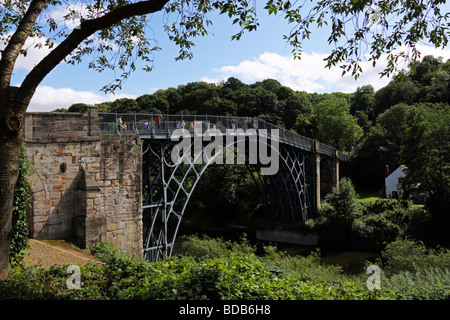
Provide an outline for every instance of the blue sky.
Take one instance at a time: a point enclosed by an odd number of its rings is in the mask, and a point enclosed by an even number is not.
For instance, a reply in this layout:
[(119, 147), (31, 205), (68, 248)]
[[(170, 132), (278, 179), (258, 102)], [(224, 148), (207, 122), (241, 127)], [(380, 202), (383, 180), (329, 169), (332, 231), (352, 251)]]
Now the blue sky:
[[(283, 40), (283, 35), (288, 33), (292, 27), (280, 17), (270, 15), (261, 7), (257, 10), (260, 26), (257, 31), (244, 34), (240, 41), (231, 41), (231, 36), (238, 31), (238, 26), (233, 26), (227, 16), (210, 16), (214, 23), (209, 29), (210, 35), (195, 39), (196, 45), (193, 49), (194, 56), (193, 60), (175, 61), (178, 51), (177, 47), (169, 41), (162, 28), (163, 15), (159, 13), (152, 15), (151, 25), (156, 39), (162, 50), (155, 53), (154, 70), (148, 73), (137, 69), (115, 95), (106, 95), (99, 91), (106, 84), (114, 79), (114, 74), (110, 72), (99, 73), (87, 68), (87, 62), (80, 65), (73, 66), (62, 63), (45, 78), (32, 100), (28, 111), (49, 111), (79, 102), (93, 104), (125, 97), (135, 98), (141, 95), (195, 81), (205, 81), (215, 83), (233, 76), (249, 84), (269, 78), (275, 79), (295, 90), (320, 93), (337, 91), (354, 93), (359, 85), (372, 84), (376, 90), (390, 82), (388, 78), (380, 79), (378, 74), (383, 68), (383, 62), (379, 63), (377, 68), (368, 67), (357, 82), (350, 76), (341, 77), (341, 69), (335, 68), (330, 70), (324, 68), (325, 64), (323, 60), (332, 50), (327, 44), (327, 29), (314, 30), (311, 39), (304, 42), (302, 61), (293, 60), (290, 46)], [(30, 49), (28, 56), (18, 61), (12, 83), (14, 85), (20, 84), (24, 76), (36, 62), (46, 54), (45, 50)], [(422, 46), (423, 55), (430, 54), (443, 56), (445, 60), (450, 58), (450, 50), (444, 51)]]

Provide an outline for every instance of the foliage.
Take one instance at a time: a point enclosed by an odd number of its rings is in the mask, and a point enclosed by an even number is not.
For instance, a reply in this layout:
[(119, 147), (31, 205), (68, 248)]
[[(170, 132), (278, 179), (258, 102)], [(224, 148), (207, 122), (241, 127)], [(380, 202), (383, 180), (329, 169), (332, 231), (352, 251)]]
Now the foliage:
[(389, 275), (391, 275), (406, 271), (414, 274), (427, 269), (431, 269), (450, 270), (450, 250), (442, 248), (438, 249), (432, 249), (428, 248), (421, 242), (408, 239), (400, 239), (386, 245), (385, 249), (382, 253), (382, 257), (385, 262), (383, 264), (383, 270)]
[(336, 247), (344, 247), (350, 244), (351, 239), (349, 238), (353, 222), (360, 216), (359, 207), (356, 197), (357, 196), (351, 180), (343, 178), (340, 182), (338, 187), (334, 188), (332, 193), (328, 194), (321, 205), (319, 209), (318, 217), (307, 221), (306, 224), (309, 229), (319, 232), (320, 245)]
[[(164, 261), (149, 263), (139, 259), (114, 253), (108, 245), (102, 245), (94, 251), (105, 259), (106, 265), (89, 264), (81, 267), (82, 287), (76, 290), (69, 290), (65, 283), (66, 278), (65, 267), (52, 267), (48, 269), (24, 267), (13, 269), (9, 281), (4, 281), (0, 287), (0, 298), (31, 299), (163, 299), (168, 300), (191, 299), (231, 299), (235, 300), (262, 299), (266, 300), (279, 299), (371, 299), (372, 295), (367, 290), (356, 284), (340, 279), (333, 281), (314, 280), (315, 276), (308, 276), (308, 271), (318, 275), (316, 258), (291, 260), (288, 264), (291, 272), (280, 275), (269, 271), (265, 263), (253, 254), (246, 254), (231, 251), (226, 257), (210, 259), (179, 256)], [(308, 269), (300, 276), (293, 269), (309, 265)], [(321, 276), (316, 278), (324, 279), (327, 268), (323, 266)]]
[(435, 105), (431, 106), (423, 105), (418, 106), (418, 112), (408, 114), (406, 120), (406, 133), (404, 141), (402, 145), (400, 155), (403, 162), (406, 166), (406, 175), (402, 183), (402, 188), (405, 192), (405, 196), (414, 195), (417, 197), (421, 196), (425, 198), (428, 206), (436, 215), (441, 214), (448, 216), (450, 208), (450, 146), (448, 142), (450, 139), (450, 106), (448, 105)]
[(450, 300), (450, 271), (447, 269), (444, 270), (431, 268), (413, 273), (406, 271), (400, 272), (390, 277), (382, 277), (381, 281), (383, 284), (383, 291), (389, 292), (389, 295), (394, 296), (400, 300)]
[(386, 199), (381, 199), (374, 201), (368, 201), (360, 203), (361, 209), (361, 216), (353, 222), (351, 233), (354, 240), (355, 247), (361, 249), (379, 251), (388, 243), (395, 241), (397, 238), (407, 236), (418, 237), (423, 236), (414, 229), (419, 220), (423, 222), (427, 215), (424, 209), (413, 206), (409, 201), (402, 201)]
[(227, 256), (231, 254), (247, 255), (256, 254), (256, 247), (250, 245), (245, 234), (241, 237), (240, 242), (234, 242), (220, 238), (212, 238), (205, 235), (201, 237), (196, 235), (184, 236), (181, 238), (183, 242), (182, 245), (182, 251), (187, 255), (198, 258), (205, 259), (213, 259)]
[(112, 243), (106, 241), (102, 241), (98, 243), (90, 250), (90, 253), (96, 258), (107, 263), (109, 259), (112, 259), (120, 254), (118, 250)]
[(32, 190), (29, 180), (29, 175), (31, 172), (31, 166), (28, 161), (26, 154), (26, 144), (22, 143), (19, 159), (19, 175), (16, 183), (14, 195), (14, 201), (12, 217), (12, 227), (10, 243), (10, 263), (17, 263), (22, 260), (24, 251), (28, 248), (27, 237), (28, 239), (27, 209), (30, 206)]
[[(352, 162), (352, 179), (358, 188), (382, 189), (386, 172), (385, 168), (387, 164), (391, 172), (406, 161), (406, 157), (401, 157), (400, 150), (405, 147), (410, 150), (419, 143), (428, 148), (425, 139), (434, 139), (426, 135), (420, 143), (421, 136), (416, 132), (424, 129), (424, 127), (430, 127), (428, 135), (431, 135), (431, 127), (435, 127), (433, 135), (437, 140), (432, 142), (429, 148), (437, 148), (439, 137), (443, 140), (447, 139), (446, 134), (445, 118), (448, 114), (448, 98), (450, 91), (448, 80), (450, 69), (450, 61), (443, 62), (441, 58), (437, 58), (430, 56), (425, 56), (422, 60), (413, 62), (408, 69), (402, 71), (386, 86), (380, 89), (373, 94), (375, 122), (363, 143), (357, 150), (356, 155)], [(352, 108), (359, 106), (355, 100), (358, 91), (353, 96)], [(443, 115), (444, 117), (440, 123), (432, 119), (437, 119)], [(425, 154), (429, 154), (430, 150), (419, 149)], [(422, 169), (429, 167), (424, 165)], [(443, 149), (440, 153), (445, 154)], [(370, 96), (370, 92), (365, 94)]]
[[(310, 8), (303, 8), (304, 4), (288, 1), (268, 1), (265, 8), (271, 13), (283, 15), (289, 23), (296, 23), (298, 27), (293, 29), (286, 38), (293, 47), (294, 56), (301, 56), (302, 40), (309, 39), (311, 34), (310, 25), (332, 28), (327, 42), (334, 45), (334, 49), (326, 59), (328, 67), (339, 65), (343, 62), (341, 66), (343, 73), (350, 72), (356, 77), (363, 71), (359, 63), (366, 59), (374, 65), (383, 54), (387, 54), (388, 63), (381, 75), (388, 75), (395, 71), (399, 59), (412, 56), (413, 61), (418, 57), (419, 53), (415, 45), (422, 40), (428, 41), (437, 47), (445, 47), (448, 43), (449, 32), (447, 28), (448, 15), (441, 13), (443, 1), (430, 1), (426, 3), (382, 0), (376, 3), (361, 1), (347, 1), (327, 0), (318, 2)], [(401, 48), (403, 44), (407, 45), (408, 50)], [(392, 21), (392, 16), (397, 17)], [(362, 46), (366, 46), (363, 50)]]
[(428, 248), (421, 242), (408, 239), (400, 239), (386, 245), (385, 249), (382, 253), (381, 261), (377, 261), (383, 271), (382, 278), (383, 290), (400, 299), (450, 299), (450, 250), (441, 248), (434, 249)]
[[(219, 239), (192, 237), (186, 239), (190, 244), (191, 252), (200, 253), (203, 245), (215, 241), (214, 247), (218, 252), (209, 252), (212, 258), (186, 255), (173, 257), (167, 260), (154, 263), (146, 262), (139, 258), (121, 254), (111, 244), (100, 243), (91, 251), (104, 260), (104, 264), (88, 264), (80, 267), (82, 288), (75, 290), (68, 289), (66, 283), (67, 276), (66, 266), (45, 268), (19, 266), (11, 270), (10, 279), (0, 284), (0, 299), (150, 299), (179, 300), (230, 299), (234, 300), (315, 299), (325, 300), (398, 299), (448, 299), (450, 294), (449, 275), (450, 255), (448, 251), (427, 250), (421, 244), (406, 240), (397, 241), (387, 246), (382, 258), (377, 264), (382, 267), (381, 289), (374, 292), (369, 291), (366, 286), (367, 274), (348, 276), (342, 273), (341, 267), (322, 265), (319, 252), (303, 256), (290, 256), (281, 252), (275, 252), (272, 246), (265, 247), (266, 254), (258, 256), (251, 252), (255, 249), (248, 242), (232, 243)], [(233, 249), (227, 251), (226, 255), (218, 257), (223, 252), (223, 248), (232, 245)]]
[(374, 94), (374, 89), (372, 85), (365, 85), (357, 88), (356, 92), (352, 95), (351, 100), (351, 114), (358, 115), (358, 124), (363, 128), (368, 126), (375, 119), (374, 112), (375, 99)]
[[(386, 244), (394, 241), (400, 237), (409, 236), (418, 239), (428, 239), (427, 232), (422, 232), (429, 223), (430, 217), (427, 210), (415, 206), (409, 201), (389, 199), (378, 199), (374, 201), (361, 201), (357, 199), (356, 193), (350, 180), (342, 179), (339, 187), (334, 189), (333, 193), (329, 194), (319, 209), (318, 218), (308, 220), (306, 224), (309, 230), (318, 232), (320, 246), (329, 249), (350, 249), (380, 251)], [(428, 226), (425, 230), (430, 230)]]
[[(306, 125), (311, 124), (315, 124), (315, 128), (313, 127), (312, 135), (310, 137), (341, 150), (345, 150), (349, 151), (355, 142), (362, 134), (362, 129), (357, 125), (357, 120), (350, 112), (350, 106), (345, 98), (332, 95), (324, 95), (324, 97), (314, 105), (312, 113), (306, 117)], [(300, 113), (298, 121), (296, 124), (296, 128), (300, 129), (305, 123), (305, 116)]]

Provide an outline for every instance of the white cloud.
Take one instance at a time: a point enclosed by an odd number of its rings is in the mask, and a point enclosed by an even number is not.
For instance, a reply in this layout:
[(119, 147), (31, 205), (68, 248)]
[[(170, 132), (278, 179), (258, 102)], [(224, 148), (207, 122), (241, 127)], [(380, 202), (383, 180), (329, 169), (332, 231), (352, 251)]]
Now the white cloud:
[(60, 6), (46, 14), (47, 17), (53, 18), (58, 25), (63, 26), (69, 29), (77, 28), (80, 24), (81, 18), (85, 18), (90, 16), (88, 9), (86, 4), (80, 3), (74, 3), (72, 4), (64, 4)]
[[(27, 51), (27, 56), (19, 55), (14, 66), (15, 70), (22, 69), (29, 71), (45, 57), (51, 50), (46, 45), (45, 47), (46, 38), (29, 37), (26, 41), (22, 49)], [(0, 50), (3, 50), (6, 46), (2, 43), (0, 46)]]
[(126, 94), (116, 94), (102, 95), (94, 92), (86, 91), (76, 91), (70, 88), (55, 88), (48, 86), (39, 86), (36, 91), (31, 101), (27, 111), (32, 112), (47, 112), (52, 111), (58, 108), (67, 108), (76, 103), (83, 103), (91, 105), (94, 105), (101, 102), (112, 101), (122, 98), (137, 98), (137, 96)]
[[(326, 62), (323, 60), (329, 55), (317, 53), (303, 53), (301, 60), (294, 60), (292, 56), (283, 56), (276, 53), (266, 52), (255, 58), (243, 61), (236, 65), (223, 66), (217, 69), (212, 69), (212, 74), (219, 75), (215, 77), (202, 77), (202, 81), (217, 83), (220, 79), (226, 79), (231, 76), (236, 77), (245, 82), (251, 82), (260, 81), (266, 79), (276, 79), (282, 84), (296, 90), (310, 92), (355, 92), (357, 88), (365, 85), (370, 84), (377, 90), (388, 84), (391, 79), (386, 77), (380, 78), (380, 72), (384, 70), (387, 64), (386, 59), (386, 55), (380, 59), (374, 68), (370, 62), (362, 62), (361, 65), (363, 72), (357, 80), (349, 74), (342, 76), (342, 69), (338, 67), (325, 68)], [(442, 56), (445, 61), (450, 58), (450, 50), (442, 50), (424, 46), (417, 46), (419, 50), (422, 54), (421, 57), (427, 55)], [(407, 63), (398, 65), (400, 69), (407, 66)]]

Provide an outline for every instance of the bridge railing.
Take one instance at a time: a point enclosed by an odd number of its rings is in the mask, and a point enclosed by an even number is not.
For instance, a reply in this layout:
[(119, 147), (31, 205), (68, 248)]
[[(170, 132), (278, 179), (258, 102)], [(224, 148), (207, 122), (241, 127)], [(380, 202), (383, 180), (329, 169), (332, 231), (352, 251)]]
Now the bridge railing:
[[(279, 134), (279, 141), (285, 143), (298, 147), (304, 150), (313, 151), (313, 140), (286, 129), (280, 127), (257, 118), (228, 116), (208, 115), (169, 115), (137, 113), (98, 113), (99, 128), (102, 134), (135, 133), (142, 135), (169, 136), (174, 130), (183, 128), (192, 132), (194, 127), (199, 128), (203, 132), (209, 129), (217, 129), (225, 134), (228, 129), (267, 129), (267, 133), (270, 138), (272, 130), (277, 129)], [(319, 142), (319, 149), (321, 153), (331, 156), (334, 156), (334, 148)], [(347, 160), (349, 156), (338, 150), (339, 159)], [(118, 125), (120, 117), (123, 125), (120, 129)]]

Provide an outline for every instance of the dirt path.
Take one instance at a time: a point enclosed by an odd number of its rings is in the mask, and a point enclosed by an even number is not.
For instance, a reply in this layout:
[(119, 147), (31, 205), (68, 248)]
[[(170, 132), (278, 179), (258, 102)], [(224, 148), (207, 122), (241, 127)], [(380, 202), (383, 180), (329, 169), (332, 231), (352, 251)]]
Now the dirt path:
[(28, 239), (30, 247), (29, 252), (25, 255), (24, 259), (26, 266), (36, 265), (40, 265), (43, 267), (49, 267), (53, 265), (62, 265), (69, 264), (82, 265), (87, 263), (90, 261), (101, 263), (100, 261), (96, 259), (91, 255), (61, 240), (40, 240)]

